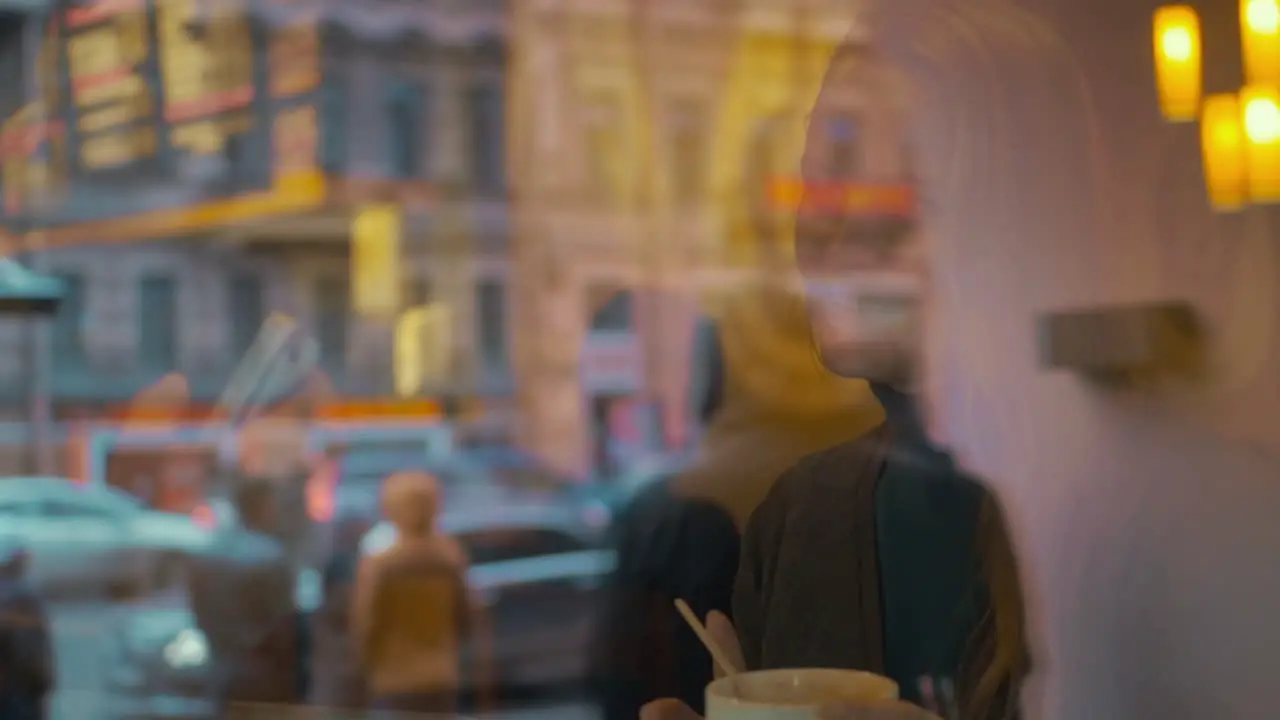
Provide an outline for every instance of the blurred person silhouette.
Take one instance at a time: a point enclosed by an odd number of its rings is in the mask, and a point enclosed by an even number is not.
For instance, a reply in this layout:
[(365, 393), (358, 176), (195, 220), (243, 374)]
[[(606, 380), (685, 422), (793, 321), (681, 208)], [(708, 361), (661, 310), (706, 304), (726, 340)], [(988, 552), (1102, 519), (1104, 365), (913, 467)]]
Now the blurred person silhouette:
[(27, 553), (21, 542), (14, 538), (0, 537), (0, 718), (7, 720), (39, 720), (47, 716), (48, 699), (55, 685), (55, 668), (52, 636), (43, 603), (26, 578)]
[(248, 419), (239, 431), (238, 465), (231, 479), (233, 485), (239, 482), (266, 483), (272, 486), (278, 495), (277, 504), (278, 519), (272, 533), (282, 544), (292, 563), (299, 568), (305, 564), (312, 524), (307, 511), (306, 488), (314, 470), (313, 458), (309, 451), (307, 421), (301, 409), (292, 405), (277, 409), (274, 413)]
[[(591, 688), (606, 720), (634, 720), (643, 704), (663, 696), (678, 697), (695, 709), (702, 707), (704, 687), (712, 678), (706, 651), (673, 609), (673, 600), (681, 597), (702, 617), (714, 611), (728, 614), (739, 560), (740, 533), (750, 515), (780, 474), (803, 456), (853, 437), (879, 422), (879, 409), (864, 385), (831, 376), (813, 363), (808, 323), (801, 297), (768, 279), (766, 267), (757, 280), (715, 297), (714, 315), (699, 322), (695, 334), (691, 389), (693, 412), (702, 427), (699, 445), (688, 468), (643, 489), (620, 513), (611, 532), (618, 563), (608, 582), (592, 639)], [(774, 382), (789, 391), (776, 392)]]
[(309, 695), (311, 703), (317, 707), (339, 709), (363, 709), (367, 703), (366, 681), (359, 665), (350, 621), (356, 573), (360, 557), (360, 541), (371, 526), (364, 518), (342, 518), (335, 521), (333, 548), (322, 570), (322, 598), (320, 606), (311, 618), (312, 636), (312, 680)]
[[(272, 409), (270, 413), (252, 418), (245, 422), (239, 433), (239, 463), (230, 483), (233, 487), (245, 483), (252, 485), (262, 484), (273, 488), (276, 516), (270, 532), (280, 544), (293, 571), (293, 580), (315, 560), (312, 552), (313, 524), (308, 511), (307, 486), (317, 466), (309, 450), (309, 438), (306, 402), (294, 400)], [(297, 666), (295, 670), (300, 695), (306, 696), (310, 685), (311, 625), (300, 608), (294, 614)]]
[(215, 692), (224, 712), (233, 705), (293, 703), (299, 698), (297, 669), (300, 665), (294, 595), (294, 571), (283, 546), (277, 538), (278, 500), (274, 487), (267, 481), (240, 482), (232, 491), (237, 521), (219, 528), (208, 551), (192, 560), (188, 578), (189, 603), (196, 625), (208, 639), (212, 658)]
[(442, 502), (436, 478), (423, 472), (397, 472), (385, 480), (382, 497), (384, 514), (396, 529), (396, 540), (387, 550), (360, 558), (355, 581), (351, 621), (355, 649), (368, 684), (372, 708), (385, 711), (451, 714), (458, 708), (465, 670), (462, 659), (467, 648), (485, 653), (484, 638), (475, 632), (477, 622), (467, 587), (468, 557), (460, 544), (436, 526)]
[[(998, 500), (983, 484), (957, 467), (951, 456), (930, 439), (921, 407), (928, 275), (912, 215), (899, 206), (853, 208), (826, 204), (830, 196), (805, 189), (794, 223), (795, 258), (805, 293), (807, 321), (818, 361), (834, 376), (866, 380), (884, 410), (884, 421), (871, 430), (827, 446), (792, 464), (776, 479), (746, 525), (729, 616), (712, 612), (707, 623), (746, 668), (821, 667), (864, 669), (897, 680), (904, 700), (928, 705), (921, 689), (940, 678), (954, 685), (959, 716), (968, 720), (1001, 720), (1018, 716), (1018, 695), (1029, 668), (1023, 602), (1015, 557)], [(807, 130), (800, 174), (807, 181), (830, 181), (835, 133), (830, 130), (850, 95), (864, 100), (855, 175), (843, 180), (882, 185), (910, 185), (913, 179), (903, 131), (902, 87), (884, 63), (861, 42), (847, 42), (837, 50), (820, 87), (812, 114), (793, 121)], [(698, 717), (693, 706), (674, 697), (645, 706), (640, 717), (669, 720)], [(790, 392), (787, 382), (777, 382), (776, 392)]]
[[(314, 372), (304, 383), (298, 396), (276, 404), (265, 415), (251, 416), (238, 428), (235, 463), (215, 474), (221, 490), (229, 496), (236, 516), (242, 512), (242, 500), (248, 501), (258, 517), (249, 521), (237, 516), (220, 533), (219, 543), (227, 553), (240, 546), (257, 548), (250, 553), (249, 565), (262, 559), (260, 550), (270, 538), (290, 566), (286, 576), (293, 628), (289, 636), (289, 655), (294, 663), (295, 695), (305, 696), (308, 683), (310, 627), (306, 619), (293, 601), (296, 575), (304, 565), (311, 529), (306, 500), (306, 487), (313, 467), (308, 450), (307, 413), (314, 404), (333, 394), (326, 378)], [(157, 507), (180, 511), (206, 509), (208, 466), (202, 456), (179, 448), (168, 452), (155, 479)], [(130, 403), (128, 417), (178, 421), (190, 412), (190, 384), (181, 373), (170, 373), (138, 393)], [(202, 572), (216, 574), (234, 569), (234, 562), (219, 569), (216, 556)], [(249, 536), (262, 536), (251, 542), (244, 539)], [(196, 581), (188, 579), (189, 592)]]

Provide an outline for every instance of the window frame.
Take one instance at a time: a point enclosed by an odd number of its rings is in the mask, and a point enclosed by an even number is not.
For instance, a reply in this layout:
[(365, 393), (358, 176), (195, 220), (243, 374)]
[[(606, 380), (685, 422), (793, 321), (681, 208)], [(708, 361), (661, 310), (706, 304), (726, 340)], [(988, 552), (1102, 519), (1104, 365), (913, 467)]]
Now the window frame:
[[(352, 289), (348, 277), (336, 274), (326, 274), (316, 277), (312, 285), (313, 301), (313, 333), (320, 356), (320, 364), (328, 370), (344, 369), (351, 346), (351, 323), (350, 302)], [(341, 336), (340, 347), (331, 348), (328, 340)], [(341, 312), (329, 313), (328, 309), (334, 309), (342, 307)], [(344, 292), (338, 292), (337, 288), (343, 288)], [(341, 333), (334, 333), (339, 327)], [(340, 318), (341, 322), (331, 322)], [(340, 350), (336, 355), (332, 350)]]
[(387, 129), (387, 159), (389, 175), (397, 179), (415, 179), (427, 176), (430, 163), (429, 150), (431, 103), (431, 86), (421, 79), (402, 75), (392, 79), (386, 90), (383, 106), (384, 123)]
[[(239, 272), (228, 277), (226, 283), (230, 349), (234, 358), (242, 358), (253, 345), (268, 314), (265, 281), (259, 274), (250, 272)], [(251, 318), (241, 314), (241, 310), (248, 306), (242, 305), (241, 301), (250, 287), (257, 300), (249, 305), (257, 305), (255, 316)]]
[(505, 120), (505, 84), (501, 76), (476, 80), (467, 90), (467, 112), (470, 130), (468, 134), (469, 152), (468, 156), (469, 172), (474, 188), (482, 193), (491, 195), (505, 192), (507, 186)]
[[(180, 283), (174, 273), (164, 270), (141, 273), (137, 281), (137, 361), (139, 366), (148, 370), (172, 371), (179, 366), (181, 355)], [(163, 288), (168, 296), (166, 322), (153, 322), (154, 318), (147, 313), (166, 303), (158, 303), (146, 297), (148, 287)], [(167, 326), (157, 336), (156, 332), (163, 326)], [(163, 355), (153, 355), (155, 351)]]
[[(510, 295), (507, 278), (494, 276), (482, 276), (476, 282), (474, 291), (476, 307), (475, 312), (477, 354), (481, 366), (486, 373), (509, 372), (511, 360), (510, 325)], [(499, 312), (496, 331), (486, 319), (486, 290), (497, 289), (496, 308)], [(490, 341), (495, 342), (498, 352), (490, 353)]]
[(76, 370), (84, 368), (88, 363), (88, 357), (85, 333), (85, 322), (88, 306), (87, 298), (88, 280), (85, 273), (74, 271), (59, 271), (54, 274), (62, 283), (64, 290), (63, 298), (50, 325), (51, 360), (59, 368)]
[(350, 159), (350, 131), (349, 103), (351, 82), (348, 73), (344, 70), (327, 67), (320, 87), (318, 103), (321, 126), (320, 133), (320, 165), (323, 170), (330, 173), (338, 173), (346, 170)]

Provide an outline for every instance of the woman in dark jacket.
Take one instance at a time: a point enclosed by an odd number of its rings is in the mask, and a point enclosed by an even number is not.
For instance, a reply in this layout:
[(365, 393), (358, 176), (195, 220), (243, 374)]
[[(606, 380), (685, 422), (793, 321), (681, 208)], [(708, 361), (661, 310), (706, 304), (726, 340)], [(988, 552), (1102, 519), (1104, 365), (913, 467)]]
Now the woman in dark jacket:
[[(593, 643), (593, 691), (606, 720), (635, 720), (643, 704), (663, 696), (677, 697), (698, 708), (712, 671), (705, 650), (672, 608), (674, 599), (683, 598), (697, 614), (729, 613), (739, 558), (740, 535), (748, 517), (785, 469), (807, 454), (854, 436), (883, 417), (865, 384), (843, 381), (823, 371), (813, 358), (801, 298), (763, 281), (720, 297), (715, 316), (699, 326), (693, 367), (695, 411), (705, 426), (698, 451), (687, 469), (645, 489), (621, 512), (612, 531), (618, 564), (608, 583)], [(792, 392), (770, 392), (773, 382), (785, 382)]]
[[(921, 404), (929, 278), (911, 209), (902, 205), (837, 207), (805, 194), (796, 212), (794, 245), (814, 354), (831, 375), (867, 381), (885, 410), (884, 421), (870, 431), (830, 443), (784, 470), (747, 522), (733, 595), (731, 643), (747, 669), (826, 667), (866, 670), (895, 679), (905, 700), (930, 705), (927, 687), (955, 687), (945, 714), (965, 720), (1009, 720), (1018, 716), (1018, 697), (1029, 667), (1022, 593), (1014, 554), (999, 502), (985, 486), (959, 468), (929, 437)], [(903, 90), (885, 64), (861, 42), (852, 41), (836, 50), (810, 117), (794, 119), (809, 130), (801, 167), (804, 178), (827, 180), (833, 141), (850, 135), (827, 130), (842, 115), (847, 97), (860, 97), (866, 125), (855, 132), (866, 184), (910, 188), (913, 169), (905, 152)], [(647, 707), (643, 717), (670, 720), (696, 717), (696, 707), (665, 700)]]

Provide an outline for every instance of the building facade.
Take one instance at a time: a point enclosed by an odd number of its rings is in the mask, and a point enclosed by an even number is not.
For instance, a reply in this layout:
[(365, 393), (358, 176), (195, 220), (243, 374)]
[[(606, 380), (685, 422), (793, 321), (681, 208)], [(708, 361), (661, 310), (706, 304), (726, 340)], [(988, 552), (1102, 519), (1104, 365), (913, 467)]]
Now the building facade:
[[(688, 435), (687, 387), (693, 322), (706, 309), (706, 289), (718, 282), (734, 282), (734, 269), (753, 260), (737, 246), (761, 241), (740, 227), (756, 173), (783, 175), (797, 163), (803, 121), (789, 123), (771, 151), (779, 164), (764, 169), (749, 164), (760, 127), (781, 114), (793, 121), (804, 117), (833, 48), (849, 34), (852, 21), (846, 2), (711, 0), (659, 2), (526, 1), (512, 4), (512, 158), (518, 310), (515, 340), (525, 443), (566, 467), (590, 467), (607, 454), (609, 404), (648, 410), (634, 415), (659, 445), (681, 446)], [(623, 304), (634, 308), (629, 314), (615, 312)]]
[[(120, 403), (168, 372), (185, 374), (197, 399), (214, 400), (266, 316), (275, 311), (295, 317), (318, 343), (323, 368), (340, 394), (363, 397), (391, 395), (394, 316), (362, 317), (352, 311), (352, 219), (367, 205), (397, 206), (401, 217), (399, 238), (388, 238), (401, 304), (444, 303), (452, 316), (451, 363), (419, 390), (423, 394), (489, 398), (498, 407), (511, 392), (508, 308), (510, 304), (505, 129), (506, 19), (500, 2), (423, 6), (419, 3), (266, 3), (247, 16), (204, 15), (176, 0), (79, 5), (57, 17), (29, 15), (24, 22), (38, 25), (39, 49), (4, 47), (7, 71), (28, 88), (4, 99), (8, 121), (0, 155), (10, 251), (67, 282), (67, 302), (47, 324), (47, 387), (57, 416), (91, 415), (105, 404)], [(0, 319), (0, 398), (11, 420), (23, 418), (34, 373), (30, 320)]]

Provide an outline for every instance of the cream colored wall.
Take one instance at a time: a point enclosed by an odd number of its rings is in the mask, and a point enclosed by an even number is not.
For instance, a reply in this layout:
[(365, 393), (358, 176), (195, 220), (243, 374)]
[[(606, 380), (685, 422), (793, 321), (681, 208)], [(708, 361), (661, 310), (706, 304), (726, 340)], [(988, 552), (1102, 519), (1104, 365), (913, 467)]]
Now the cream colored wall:
[[(1280, 211), (1254, 210), (1239, 216), (1212, 216), (1203, 197), (1195, 126), (1166, 126), (1158, 118), (1152, 80), (1149, 20), (1155, 5), (1131, 0), (1029, 0), (1020, 7), (986, 0), (892, 0), (882, 20), (880, 40), (913, 78), (920, 160), (929, 195), (926, 211), (946, 329), (939, 371), (945, 430), (970, 464), (989, 474), (1009, 505), (1031, 591), (1038, 673), (1027, 698), (1030, 717), (1070, 720), (1276, 718), (1276, 659), (1280, 641), (1280, 310), (1275, 281), (1280, 265)], [(1109, 392), (1037, 366), (1033, 317), (1048, 308), (1167, 298), (1189, 299), (1203, 315), (1211, 343), (1214, 375), (1202, 385), (1144, 393)], [(1232, 49), (1210, 44), (1210, 90), (1215, 85)], [(1234, 13), (1234, 3), (1213, 3), (1215, 11)]]

